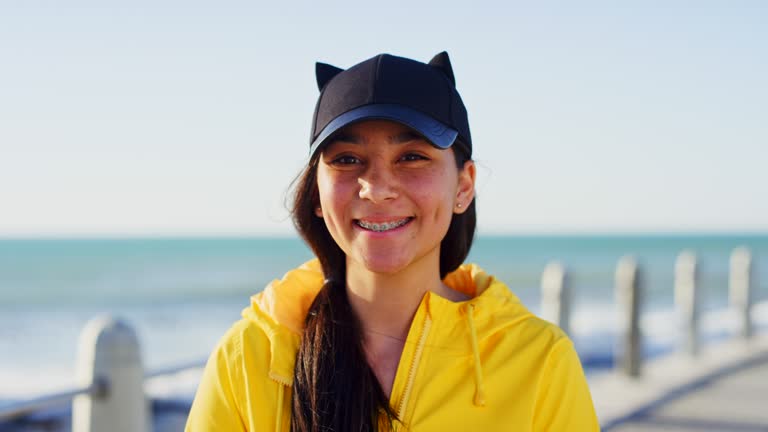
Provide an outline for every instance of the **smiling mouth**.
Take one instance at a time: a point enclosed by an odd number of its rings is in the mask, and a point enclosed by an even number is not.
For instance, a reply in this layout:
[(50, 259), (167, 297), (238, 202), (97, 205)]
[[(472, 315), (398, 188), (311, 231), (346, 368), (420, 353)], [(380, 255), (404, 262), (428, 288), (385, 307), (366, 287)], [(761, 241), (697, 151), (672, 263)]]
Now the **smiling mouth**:
[(362, 228), (370, 231), (379, 232), (383, 232), (392, 230), (401, 227), (405, 225), (413, 219), (413, 217), (408, 217), (398, 220), (391, 221), (385, 222), (369, 222), (362, 220), (354, 220), (355, 224)]

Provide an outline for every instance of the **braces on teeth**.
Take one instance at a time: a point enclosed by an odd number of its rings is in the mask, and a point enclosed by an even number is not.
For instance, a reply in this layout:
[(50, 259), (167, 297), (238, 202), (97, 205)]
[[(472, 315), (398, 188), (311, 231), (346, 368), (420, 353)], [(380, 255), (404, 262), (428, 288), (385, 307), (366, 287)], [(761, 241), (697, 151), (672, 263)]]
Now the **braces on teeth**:
[(399, 227), (403, 225), (408, 222), (408, 218), (399, 221), (388, 223), (367, 223), (361, 220), (358, 221), (358, 224), (362, 227), (374, 231), (380, 232), (385, 231)]

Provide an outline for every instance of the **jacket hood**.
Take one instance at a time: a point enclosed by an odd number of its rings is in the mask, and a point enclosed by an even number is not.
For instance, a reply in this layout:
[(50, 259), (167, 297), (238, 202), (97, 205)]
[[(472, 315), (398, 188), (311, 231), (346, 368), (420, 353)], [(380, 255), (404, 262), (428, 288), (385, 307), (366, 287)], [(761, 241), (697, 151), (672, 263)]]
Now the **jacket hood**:
[[(311, 305), (323, 284), (324, 277), (318, 260), (314, 259), (285, 274), (282, 279), (273, 281), (261, 292), (251, 297), (251, 305), (242, 312), (243, 317), (257, 324), (266, 333), (271, 345), (270, 378), (288, 386), (292, 384), (295, 361), (306, 316)], [(429, 291), (422, 300), (435, 323), (445, 327), (447, 334), (453, 333), (450, 327), (459, 326), (463, 328), (470, 327), (474, 346), (468, 348), (465, 342), (449, 337), (445, 339), (446, 343), (455, 345), (456, 350), (477, 354), (477, 342), (489, 337), (505, 328), (531, 316), (531, 314), (502, 282), (487, 274), (475, 264), (465, 264), (445, 277), (444, 283), (453, 289), (472, 297), (464, 302), (452, 302)], [(479, 358), (476, 358), (476, 369), (480, 375)]]

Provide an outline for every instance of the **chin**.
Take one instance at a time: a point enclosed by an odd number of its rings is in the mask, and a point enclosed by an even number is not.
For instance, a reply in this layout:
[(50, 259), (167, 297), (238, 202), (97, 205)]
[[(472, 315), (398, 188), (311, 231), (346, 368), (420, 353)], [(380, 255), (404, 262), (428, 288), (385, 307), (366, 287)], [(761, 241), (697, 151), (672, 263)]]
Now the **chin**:
[(411, 264), (412, 260), (402, 257), (394, 257), (390, 254), (381, 256), (365, 256), (358, 260), (354, 260), (363, 265), (363, 267), (367, 270), (374, 273), (385, 274), (396, 274), (408, 267)]
[(365, 263), (366, 269), (374, 273), (393, 275), (398, 273), (407, 267), (407, 264), (396, 262), (390, 262), (383, 260), (373, 260)]
[(373, 248), (367, 245), (355, 248), (347, 252), (348, 264), (352, 264), (373, 273), (392, 275), (399, 273), (414, 266), (422, 266), (427, 265), (434, 257), (435, 263), (439, 268), (439, 246), (425, 251), (411, 249), (407, 244), (393, 247), (377, 248)]

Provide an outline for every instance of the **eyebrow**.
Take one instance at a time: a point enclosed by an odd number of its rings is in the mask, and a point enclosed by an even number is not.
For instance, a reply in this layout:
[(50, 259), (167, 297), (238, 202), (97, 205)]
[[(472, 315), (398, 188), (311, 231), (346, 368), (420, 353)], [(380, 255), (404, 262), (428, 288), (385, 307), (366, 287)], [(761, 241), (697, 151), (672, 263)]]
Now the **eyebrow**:
[[(405, 143), (417, 139), (425, 139), (417, 133), (410, 131), (406, 131), (401, 133), (389, 136), (388, 139), (389, 143), (400, 144)], [(330, 141), (339, 141), (356, 144), (361, 144), (365, 141), (359, 134), (341, 132)]]

